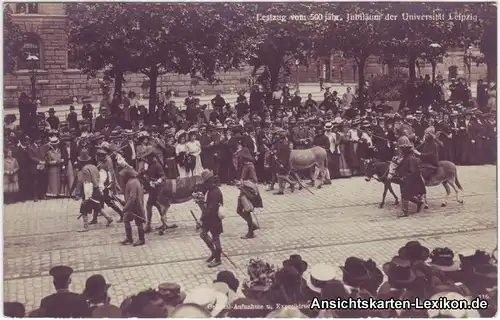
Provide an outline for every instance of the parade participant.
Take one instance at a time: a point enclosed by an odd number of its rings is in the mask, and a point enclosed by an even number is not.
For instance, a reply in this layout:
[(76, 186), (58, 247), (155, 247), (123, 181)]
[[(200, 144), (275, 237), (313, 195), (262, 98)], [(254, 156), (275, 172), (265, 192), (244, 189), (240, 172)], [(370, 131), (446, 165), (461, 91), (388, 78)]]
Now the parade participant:
[(338, 165), (335, 171), (334, 167), (335, 165), (333, 157), (333, 153), (335, 150), (335, 135), (332, 131), (333, 129), (333, 125), (331, 122), (327, 122), (323, 128), (320, 126), (316, 127), (316, 135), (313, 140), (313, 146), (318, 146), (323, 148), (327, 151), (328, 161), (328, 166), (326, 169), (326, 177), (325, 184), (331, 184), (330, 176), (332, 172), (338, 171)]
[(238, 198), (237, 212), (247, 223), (248, 230), (246, 235), (241, 237), (243, 239), (251, 239), (255, 237), (254, 231), (258, 230), (259, 226), (253, 222), (252, 215), (255, 208), (262, 208), (263, 206), (262, 199), (259, 193), (258, 187), (255, 181), (249, 180), (241, 180), (237, 185), (238, 189), (240, 190), (240, 194)]
[[(276, 174), (281, 175), (288, 175), (290, 170), (290, 158), (291, 150), (289, 142), (286, 138), (286, 130), (282, 130), (278, 132), (278, 138), (274, 152), (274, 158), (277, 163), (276, 168)], [(284, 193), (285, 183), (282, 179), (278, 179), (279, 189), (274, 195), (283, 195)], [(269, 190), (273, 190), (273, 185), (271, 185)]]
[(245, 180), (249, 180), (253, 182), (253, 183), (257, 183), (258, 180), (255, 168), (255, 160), (252, 156), (251, 152), (248, 148), (243, 146), (244, 142), (243, 143), (243, 138), (239, 138), (237, 142), (237, 150), (234, 156), (236, 159), (236, 163), (237, 171), (240, 172), (240, 179), (241, 181)]
[(102, 197), (101, 192), (99, 188), (100, 176), (98, 168), (92, 164), (86, 164), (82, 169), (80, 175), (82, 186), (82, 203), (80, 207), (80, 215), (83, 221), (83, 228), (78, 231), (81, 232), (86, 232), (89, 230), (88, 215), (95, 211), (100, 212), (101, 208), (100, 202)]
[(160, 229), (166, 229), (166, 222), (164, 219), (164, 214), (162, 206), (158, 203), (159, 189), (166, 178), (164, 171), (162, 167), (157, 158), (157, 156), (153, 148), (154, 147), (149, 146), (145, 151), (143, 157), (148, 164), (147, 168), (144, 173), (139, 173), (144, 176), (145, 180), (144, 186), (148, 193), (149, 194), (146, 206), (147, 220), (145, 231), (147, 233), (151, 233), (152, 214), (153, 206), (157, 208), (162, 222)]
[[(119, 174), (121, 183), (123, 186), (125, 202), (123, 207), (124, 217), (124, 222), (126, 238), (120, 243), (123, 245), (133, 244), (135, 246), (140, 246), (145, 244), (145, 234), (143, 224), (145, 222), (144, 205), (144, 193), (143, 188), (137, 176), (137, 172), (127, 164), (125, 160), (121, 155), (117, 155), (117, 166), (121, 169)], [(131, 221), (135, 221), (138, 232), (138, 240), (134, 243), (133, 241)]]
[(97, 168), (99, 172), (99, 183), (98, 185), (100, 193), (100, 210), (95, 210), (98, 208), (96, 207), (93, 212), (93, 219), (89, 223), (90, 225), (97, 224), (97, 218), (99, 214), (100, 214), (106, 218), (108, 227), (114, 220), (104, 211), (104, 204), (106, 204), (116, 212), (120, 215), (120, 222), (122, 222), (123, 216), (122, 212), (114, 202), (111, 192), (110, 188), (114, 183), (115, 179), (110, 172), (114, 169), (110, 169), (108, 164), (106, 163), (107, 151), (99, 148), (96, 152), (96, 157), (98, 164)]
[(186, 144), (186, 131), (184, 130), (179, 130), (175, 135), (176, 144), (175, 149), (176, 155), (177, 167), (179, 175), (179, 178), (183, 178), (188, 176), (186, 168), (186, 163), (188, 151)]
[(149, 145), (149, 135), (150, 134), (145, 131), (141, 131), (137, 136), (139, 144), (138, 144), (136, 148), (137, 156), (137, 165), (136, 170), (137, 172), (141, 172), (146, 169), (147, 164), (143, 158), (143, 156), (146, 150)]
[(43, 298), (40, 304), (40, 316), (50, 318), (84, 318), (88, 316), (88, 305), (86, 300), (82, 295), (75, 293), (69, 291), (69, 286), (71, 283), (71, 274), (73, 273), (73, 269), (67, 266), (57, 266), (50, 269), (49, 273), (53, 278), (53, 283), (56, 293)]
[(165, 144), (163, 140), (162, 140), (160, 136), (159, 129), (157, 126), (152, 126), (151, 129), (151, 134), (152, 136), (150, 140), (150, 145), (152, 146), (155, 153), (158, 157), (160, 163), (164, 163), (163, 153), (165, 149)]
[(220, 240), (220, 236), (223, 232), (223, 227), (220, 212), (220, 207), (223, 206), (223, 196), (218, 186), (218, 182), (215, 176), (210, 171), (206, 170), (201, 173), (202, 183), (202, 187), (204, 195), (204, 199), (196, 199), (197, 203), (202, 211), (202, 215), (200, 219), (202, 236), (206, 235), (210, 233), (212, 242), (212, 246), (208, 248), (211, 250), (211, 255), (206, 261), (209, 267), (211, 268), (219, 266), (221, 262), (222, 249)]
[(396, 169), (397, 176), (401, 178), (401, 185), (402, 213), (397, 216), (400, 217), (405, 217), (409, 215), (408, 208), (409, 201), (414, 202), (417, 206), (417, 212), (419, 212), (423, 203), (420, 197), (425, 193), (425, 186), (420, 175), (420, 172), (418, 164), (418, 160), (414, 155), (413, 146), (408, 138), (404, 136), (398, 139), (398, 148), (401, 150), (402, 158)]
[[(431, 176), (435, 174), (438, 168), (439, 156), (439, 148), (443, 146), (440, 144), (439, 140), (436, 139), (434, 127), (430, 127), (424, 130), (423, 143), (414, 150), (415, 154), (420, 158), (422, 162), (420, 165), (420, 171), (425, 182), (427, 183)], [(418, 151), (419, 148), (422, 151)]]

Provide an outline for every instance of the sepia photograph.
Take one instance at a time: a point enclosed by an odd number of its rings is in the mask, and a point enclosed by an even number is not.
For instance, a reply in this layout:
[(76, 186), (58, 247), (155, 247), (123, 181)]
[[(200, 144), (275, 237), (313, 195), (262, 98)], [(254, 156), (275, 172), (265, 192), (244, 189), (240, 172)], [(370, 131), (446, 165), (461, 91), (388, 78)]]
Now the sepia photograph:
[(497, 2), (469, 2), (146, 2), (3, 2), (3, 313), (4, 317), (67, 318), (494, 318), (497, 313), (498, 200), (497, 189)]

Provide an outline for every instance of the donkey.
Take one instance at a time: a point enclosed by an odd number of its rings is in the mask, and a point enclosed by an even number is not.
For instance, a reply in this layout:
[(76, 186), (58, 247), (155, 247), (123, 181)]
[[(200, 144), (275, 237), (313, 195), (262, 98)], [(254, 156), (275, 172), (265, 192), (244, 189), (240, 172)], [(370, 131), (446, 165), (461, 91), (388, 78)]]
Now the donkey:
[[(450, 186), (454, 189), (456, 197), (456, 201), (461, 204), (465, 203), (460, 197), (458, 190), (463, 191), (463, 189), (459, 181), (456, 165), (449, 161), (439, 161), (439, 165), (435, 174), (426, 182), (426, 186), (436, 186), (442, 184), (446, 192), (446, 197), (442, 202), (441, 207), (446, 207), (448, 199), (451, 193)], [(389, 173), (391, 162), (388, 161), (384, 162), (373, 159), (367, 159), (364, 164), (365, 166), (365, 181), (369, 182), (373, 178), (384, 184), (384, 188), (382, 201), (379, 206), (380, 209), (384, 207), (387, 191), (391, 192), (395, 199), (395, 205), (399, 204), (399, 201), (393, 190), (391, 185), (392, 183), (399, 184), (397, 180), (392, 180)], [(427, 209), (428, 207), (426, 196), (424, 194), (424, 199), (425, 203), (424, 208)]]

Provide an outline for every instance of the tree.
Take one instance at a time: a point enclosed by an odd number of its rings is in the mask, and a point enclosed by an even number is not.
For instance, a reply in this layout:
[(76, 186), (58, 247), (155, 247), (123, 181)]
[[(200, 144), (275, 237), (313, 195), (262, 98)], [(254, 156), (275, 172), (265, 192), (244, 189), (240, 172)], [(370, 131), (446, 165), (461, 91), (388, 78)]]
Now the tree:
[[(298, 60), (300, 65), (306, 65), (312, 49), (313, 30), (312, 27), (317, 21), (311, 20), (314, 8), (318, 7), (316, 5), (300, 3), (257, 3), (259, 4), (248, 5), (248, 14), (258, 18), (253, 21), (253, 24), (258, 36), (256, 40), (256, 50), (249, 60), (249, 64), (254, 67), (253, 72), (254, 75), (259, 68), (264, 67), (264, 74), (269, 74), (270, 89), (274, 90), (278, 84), (279, 80), (280, 74), (289, 75), (291, 66)], [(263, 14), (265, 16), (269, 15), (282, 16), (287, 18), (282, 19), (267, 21), (262, 18)], [(299, 14), (308, 19), (300, 19)]]
[(90, 77), (96, 77), (98, 71), (106, 69), (105, 75), (115, 80), (115, 92), (121, 92), (125, 72), (129, 71), (129, 67), (131, 62), (131, 56), (127, 46), (128, 36), (127, 30), (131, 12), (126, 7), (126, 3), (106, 2), (85, 3), (73, 2), (66, 4), (66, 12), (68, 16), (69, 32), (68, 37), (70, 49), (73, 51), (79, 69)]
[(15, 24), (12, 19), (12, 10), (9, 4), (5, 4), (3, 9), (4, 29), (3, 33), (4, 45), (3, 49), (4, 59), (4, 74), (9, 73), (15, 70), (17, 59), (19, 58), (22, 47), (24, 37), (19, 25)]
[[(385, 20), (382, 27), (387, 31), (387, 36), (382, 41), (383, 52), (391, 54), (401, 58), (407, 58), (408, 64), (410, 81), (414, 81), (416, 77), (416, 65), (419, 59), (429, 60), (433, 66), (434, 72), (435, 73), (436, 58), (445, 53), (448, 49), (456, 44), (457, 37), (454, 32), (454, 21), (448, 19), (447, 5), (440, 3), (393, 3), (387, 5), (388, 12), (399, 17), (396, 21)], [(401, 17), (409, 12), (413, 12), (418, 15), (425, 15), (438, 17), (440, 14), (444, 19), (423, 20), (403, 19)]]
[[(183, 3), (176, 4), (156, 3), (87, 3), (74, 6), (78, 18), (74, 18), (72, 43), (82, 48), (78, 40), (82, 38), (85, 44), (80, 60), (81, 65), (86, 67), (85, 71), (92, 72), (100, 69), (107, 64), (112, 64), (115, 76), (127, 71), (144, 73), (150, 80), (149, 109), (154, 110), (156, 103), (157, 78), (161, 75), (167, 73), (187, 74), (211, 81), (217, 81), (217, 72), (226, 71), (241, 65), (252, 47), (249, 41), (254, 35), (248, 27), (252, 18), (247, 13), (243, 4), (223, 3), (207, 3), (194, 5)], [(81, 21), (84, 16), (88, 17), (87, 21)]]
[[(381, 51), (381, 42), (386, 36), (385, 31), (380, 20), (348, 20), (344, 18), (343, 20), (329, 21), (320, 25), (314, 46), (316, 56), (320, 57), (329, 56), (337, 51), (342, 51), (344, 58), (353, 58), (357, 66), (358, 74), (358, 83), (359, 105), (363, 110), (365, 102), (365, 68), (368, 58), (373, 55), (379, 55)], [(347, 17), (347, 15), (363, 14), (372, 16), (385, 14), (385, 10), (387, 3), (380, 4), (376, 3), (339, 3), (336, 7), (332, 7), (328, 12), (334, 12), (342, 17)], [(328, 2), (327, 6), (332, 6)]]

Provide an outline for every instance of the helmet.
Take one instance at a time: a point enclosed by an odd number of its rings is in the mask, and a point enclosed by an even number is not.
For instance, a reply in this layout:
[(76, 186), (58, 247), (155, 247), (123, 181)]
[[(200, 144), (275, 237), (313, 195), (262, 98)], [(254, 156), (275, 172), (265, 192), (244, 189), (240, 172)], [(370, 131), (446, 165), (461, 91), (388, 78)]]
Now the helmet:
[(409, 148), (413, 147), (413, 146), (410, 141), (408, 137), (404, 136), (403, 136), (398, 139), (397, 144), (399, 148)]

